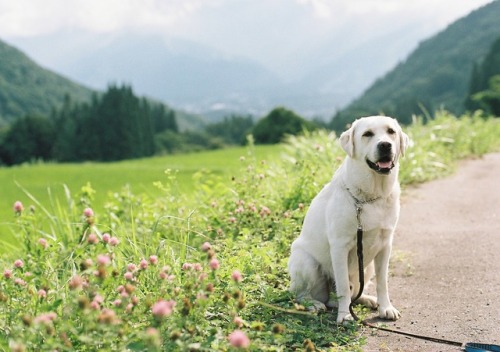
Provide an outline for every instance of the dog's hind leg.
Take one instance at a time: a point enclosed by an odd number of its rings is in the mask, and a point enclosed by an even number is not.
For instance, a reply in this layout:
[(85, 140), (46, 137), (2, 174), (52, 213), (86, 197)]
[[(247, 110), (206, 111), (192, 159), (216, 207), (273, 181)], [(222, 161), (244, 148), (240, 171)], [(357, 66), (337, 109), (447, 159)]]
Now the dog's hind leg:
[(307, 306), (305, 307), (312, 311), (326, 310), (326, 304), (329, 300), (329, 291), (330, 293), (329, 281), (323, 273), (319, 264), (314, 258), (305, 251), (299, 248), (294, 248), (289, 259), (288, 268), (291, 279), (290, 291), (296, 294), (297, 301)]

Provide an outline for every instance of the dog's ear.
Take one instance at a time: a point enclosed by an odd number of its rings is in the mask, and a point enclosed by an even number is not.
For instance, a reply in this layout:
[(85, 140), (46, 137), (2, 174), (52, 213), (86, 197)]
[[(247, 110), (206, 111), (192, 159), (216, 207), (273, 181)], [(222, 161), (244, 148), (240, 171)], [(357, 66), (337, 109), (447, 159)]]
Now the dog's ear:
[(404, 157), (406, 149), (411, 145), (411, 141), (408, 135), (401, 130), (400, 133), (400, 153), (401, 157)]
[(340, 144), (343, 149), (351, 159), (354, 155), (354, 132), (356, 121), (355, 121), (348, 130), (344, 131), (339, 138)]

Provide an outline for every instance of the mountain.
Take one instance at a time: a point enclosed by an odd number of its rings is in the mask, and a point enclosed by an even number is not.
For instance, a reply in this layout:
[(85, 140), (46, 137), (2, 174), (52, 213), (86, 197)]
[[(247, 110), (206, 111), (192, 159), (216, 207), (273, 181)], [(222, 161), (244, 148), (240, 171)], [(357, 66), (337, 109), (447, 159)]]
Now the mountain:
[[(224, 110), (252, 112), (252, 108), (260, 109), (259, 101), (264, 100), (269, 92), (274, 91), (280, 84), (280, 78), (259, 64), (248, 59), (226, 56), (211, 48), (186, 40), (175, 38), (165, 38), (156, 34), (124, 33), (102, 35), (98, 37), (79, 32), (69, 32), (52, 34), (36, 41), (25, 41), (24, 46), (44, 54), (44, 61), (53, 63), (57, 61), (59, 71), (91, 87), (99, 89), (111, 82), (131, 84), (136, 92), (189, 111), (202, 112)], [(50, 41), (60, 55), (56, 58), (39, 46)], [(250, 96), (253, 103), (247, 103)]]
[(336, 115), (330, 124), (336, 129), (343, 129), (347, 123), (351, 122), (355, 117), (383, 113), (396, 117), (403, 122), (410, 122), (412, 114), (422, 114), (422, 109), (432, 112), (437, 109), (444, 108), (456, 114), (464, 112), (464, 104), (468, 91), (471, 74), (474, 64), (481, 62), (489, 50), (493, 42), (500, 37), (500, 28), (498, 20), (500, 16), (500, 0), (490, 3), (449, 25), (446, 29), (429, 39), (422, 42), (408, 58), (383, 77), (379, 79), (360, 97), (354, 101)]
[[(0, 40), (0, 83), (0, 126), (7, 124), (17, 118), (30, 114), (48, 116), (54, 108), (60, 107), (64, 100), (65, 95), (70, 95), (73, 101), (90, 101), (92, 94), (98, 91), (77, 83), (58, 74), (42, 67), (18, 49)], [(198, 129), (206, 124), (206, 120), (201, 116), (181, 111), (175, 111), (180, 130), (193, 129)], [(87, 66), (90, 76), (92, 70)]]
[(61, 105), (66, 94), (69, 94), (74, 100), (79, 101), (89, 100), (92, 92), (91, 90), (75, 83), (72, 81), (43, 68), (39, 66), (32, 60), (20, 51), (0, 40), (0, 57), (2, 58), (0, 64), (0, 124), (9, 123), (12, 119), (29, 114), (40, 114), (45, 115), (49, 114), (52, 108)]
[[(409, 52), (426, 31), (422, 26), (409, 25), (402, 31), (387, 31), (384, 35), (343, 46), (338, 45), (348, 34), (343, 32), (330, 36), (314, 38), (307, 47), (302, 47), (279, 61), (288, 73), (284, 74), (253, 59), (226, 55), (210, 46), (184, 39), (158, 34), (119, 32), (99, 35), (77, 30), (58, 32), (34, 38), (17, 39), (18, 43), (28, 52), (35, 53), (43, 64), (96, 89), (103, 89), (110, 82), (124, 82), (132, 85), (137, 93), (155, 98), (182, 109), (204, 115), (210, 120), (215, 120), (232, 113), (262, 116), (277, 106), (286, 106), (306, 117), (330, 117), (336, 109), (344, 106), (363, 90), (379, 75), (386, 72)], [(46, 43), (50, 43), (50, 51)]]

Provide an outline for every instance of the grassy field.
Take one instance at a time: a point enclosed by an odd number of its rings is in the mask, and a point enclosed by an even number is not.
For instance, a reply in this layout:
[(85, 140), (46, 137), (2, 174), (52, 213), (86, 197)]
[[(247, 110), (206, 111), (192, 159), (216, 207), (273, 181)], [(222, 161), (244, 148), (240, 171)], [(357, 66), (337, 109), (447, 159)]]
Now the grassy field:
[[(34, 202), (26, 195), (26, 191), (43, 204), (49, 204), (49, 197), (64, 202), (66, 198), (64, 184), (68, 187), (72, 195), (78, 194), (83, 186), (90, 184), (92, 189), (96, 191), (93, 206), (97, 211), (101, 210), (110, 193), (118, 192), (127, 185), (134, 194), (144, 193), (154, 196), (159, 191), (153, 184), (158, 181), (165, 182), (170, 175), (175, 175), (178, 192), (190, 193), (195, 182), (193, 176), (201, 170), (230, 179), (233, 174), (238, 172), (242, 164), (240, 157), (249, 157), (249, 147), (234, 147), (228, 149), (186, 154), (171, 155), (109, 163), (55, 164), (48, 163), (30, 164), (0, 169), (0, 236), (8, 236), (8, 225), (14, 220), (12, 207), (15, 201), (19, 201), (28, 206)], [(283, 150), (283, 146), (254, 146), (252, 152), (258, 159), (276, 160)]]
[[(286, 269), (291, 243), (299, 234), (308, 205), (346, 155), (334, 137), (323, 130), (291, 139), (285, 145), (270, 147), (244, 148), (105, 164), (59, 165), (36, 165), (0, 170), (2, 217), (16, 240), (8, 243), (2, 238), (3, 251), (0, 260), (0, 350), (73, 351), (235, 351), (240, 348), (252, 351), (361, 351), (365, 339), (358, 325), (337, 325), (331, 313), (313, 314), (306, 311), (289, 291), (289, 276)], [(443, 112), (425, 125), (419, 121), (404, 129), (415, 143), (401, 161), (400, 182), (405, 186), (450, 174), (459, 159), (477, 157), (500, 148), (500, 119), (486, 119), (479, 115), (458, 118)], [(79, 191), (88, 181), (97, 192), (94, 200)], [(55, 197), (63, 197), (59, 204), (47, 196), (47, 186), (58, 190)], [(19, 183), (35, 196), (28, 199), (13, 181)], [(176, 181), (172, 182), (165, 169), (179, 170)], [(62, 189), (63, 182), (74, 194), (67, 199)], [(17, 212), (13, 212), (13, 202), (22, 200), (24, 208), (19, 204)], [(133, 191), (119, 192), (127, 182)], [(28, 207), (34, 202), (39, 202), (35, 213)], [(152, 184), (157, 181), (164, 181), (160, 188)], [(198, 172), (204, 168), (212, 173)]]

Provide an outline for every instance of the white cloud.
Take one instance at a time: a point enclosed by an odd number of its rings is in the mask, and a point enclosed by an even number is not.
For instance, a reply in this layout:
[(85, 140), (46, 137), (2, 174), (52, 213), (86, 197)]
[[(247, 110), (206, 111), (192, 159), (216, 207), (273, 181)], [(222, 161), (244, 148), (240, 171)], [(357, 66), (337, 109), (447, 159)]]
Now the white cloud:
[(78, 28), (93, 32), (107, 32), (132, 28), (163, 28), (172, 26), (207, 6), (213, 6), (221, 1), (215, 0), (168, 0), (164, 1), (156, 0), (46, 0), (42, 1), (34, 0), (0, 0), (0, 33), (5, 36), (33, 36), (50, 33), (55, 31)]
[[(380, 17), (384, 20), (391, 18), (398, 21), (421, 19), (425, 21), (432, 21), (443, 26), (473, 9), (491, 0), (328, 0), (254, 0), (250, 1), (242, 0), (46, 0), (0, 0), (0, 32), (2, 36), (33, 36), (75, 28), (95, 32), (108, 32), (126, 29), (167, 29), (177, 32), (190, 25), (191, 18), (198, 18), (197, 14), (207, 9), (231, 7), (249, 8), (254, 5), (258, 8), (282, 9), (291, 8), (296, 4), (309, 9), (311, 14), (329, 28), (335, 28), (336, 23), (354, 20), (360, 22), (368, 18)], [(259, 19), (254, 19), (255, 26), (259, 23)]]
[[(24, 37), (34, 37), (66, 31), (97, 33), (109, 33), (129, 31), (142, 31), (186, 39), (209, 46), (229, 56), (243, 56), (257, 61), (278, 72), (283, 70), (292, 75), (302, 68), (304, 60), (310, 60), (309, 53), (325, 46), (326, 55), (338, 55), (376, 37), (382, 37), (412, 28), (418, 33), (411, 36), (415, 40), (421, 40), (440, 30), (453, 21), (491, 0), (42, 0), (0, 0), (0, 39), (5, 39), (14, 44)], [(323, 57), (317, 57), (316, 61), (320, 62)], [(38, 52), (32, 51), (35, 59)]]
[(333, 3), (326, 0), (297, 0), (297, 3), (303, 5), (309, 6), (312, 8), (313, 12), (317, 17), (326, 19), (331, 17), (333, 8), (332, 4)]

